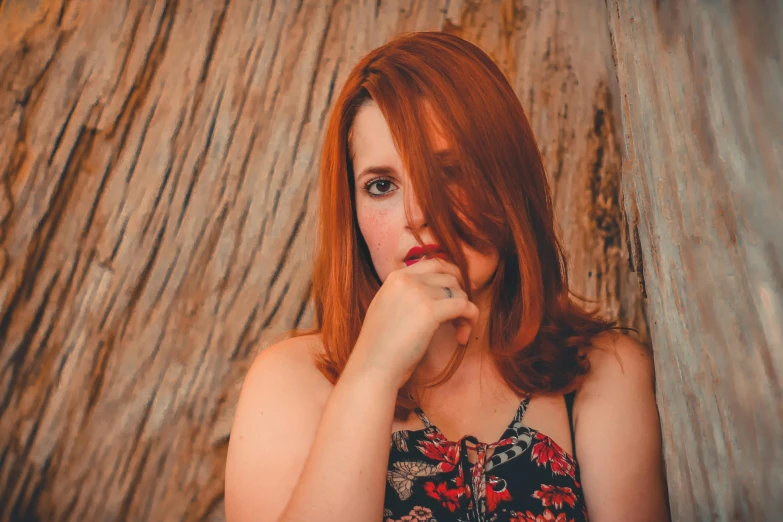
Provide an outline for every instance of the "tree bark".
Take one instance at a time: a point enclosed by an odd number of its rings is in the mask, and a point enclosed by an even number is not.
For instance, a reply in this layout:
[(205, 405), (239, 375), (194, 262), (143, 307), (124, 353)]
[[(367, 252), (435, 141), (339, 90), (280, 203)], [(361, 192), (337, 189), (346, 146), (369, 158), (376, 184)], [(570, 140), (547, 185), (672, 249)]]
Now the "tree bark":
[(783, 226), (783, 146), (783, 111), (783, 36), (783, 6), (778, 2), (733, 2), (719, 1), (646, 2), (606, 0), (622, 101), (622, 116), (626, 156), (623, 169), (623, 188), (635, 268), (643, 277), (656, 360), (658, 401), (661, 412), (673, 520), (777, 520), (783, 507), (783, 397), (780, 384), (783, 373)]
[[(441, 29), (457, 33), (485, 48), (507, 73), (530, 117), (545, 158), (571, 261), (571, 279), (578, 294), (606, 301), (609, 314), (646, 335), (643, 302), (625, 245), (620, 185), (621, 159), (617, 88), (603, 3), (511, 1), (310, 2), (233, 0), (190, 3), (171, 0), (117, 2), (0, 0), (0, 365), (0, 520), (221, 520), (224, 462), (234, 407), (243, 376), (254, 356), (281, 330), (313, 324), (309, 295), (318, 157), (331, 101), (360, 56), (402, 31)], [(779, 287), (768, 287), (754, 302), (779, 304)], [(641, 235), (644, 257), (651, 247), (648, 236)], [(636, 212), (632, 238), (640, 237)]]

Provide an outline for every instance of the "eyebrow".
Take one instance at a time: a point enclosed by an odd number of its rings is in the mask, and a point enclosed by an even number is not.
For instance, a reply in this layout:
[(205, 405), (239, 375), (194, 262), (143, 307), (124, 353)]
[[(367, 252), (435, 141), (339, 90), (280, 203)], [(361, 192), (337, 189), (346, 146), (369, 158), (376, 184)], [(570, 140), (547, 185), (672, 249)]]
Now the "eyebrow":
[[(458, 163), (457, 157), (451, 149), (447, 149), (443, 150), (440, 150), (433, 152), (439, 164), (445, 167), (454, 165)], [(389, 166), (369, 166), (361, 171), (358, 176), (355, 177), (356, 181), (368, 174), (385, 175), (392, 175), (397, 174), (397, 170)]]
[(371, 166), (364, 169), (356, 178), (357, 181), (365, 175), (368, 174), (374, 174), (385, 175), (396, 174), (397, 172), (394, 168), (387, 166)]

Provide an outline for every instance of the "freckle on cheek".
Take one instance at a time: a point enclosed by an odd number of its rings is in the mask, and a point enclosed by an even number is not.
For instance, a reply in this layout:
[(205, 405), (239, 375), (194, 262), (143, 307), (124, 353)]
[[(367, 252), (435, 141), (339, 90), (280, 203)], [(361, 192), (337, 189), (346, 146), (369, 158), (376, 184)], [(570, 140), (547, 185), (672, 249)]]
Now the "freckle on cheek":
[(389, 224), (387, 218), (389, 212), (376, 210), (365, 215), (365, 223), (367, 228), (368, 236), (366, 238), (373, 249), (376, 255), (383, 255), (382, 251), (384, 247), (384, 239), (388, 234), (387, 228)]
[(381, 226), (386, 222), (387, 212), (376, 212), (369, 215), (367, 220), (375, 227)]

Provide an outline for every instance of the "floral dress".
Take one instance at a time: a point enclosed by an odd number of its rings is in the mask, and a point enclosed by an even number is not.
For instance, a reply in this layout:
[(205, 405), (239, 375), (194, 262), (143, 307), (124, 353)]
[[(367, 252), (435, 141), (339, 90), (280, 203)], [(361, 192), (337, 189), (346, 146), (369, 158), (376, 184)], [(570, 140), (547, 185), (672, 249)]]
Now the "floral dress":
[(526, 397), (521, 403), (514, 418), (498, 442), (490, 444), (479, 443), (475, 437), (466, 436), (458, 442), (449, 441), (428, 419), (420, 407), (415, 410), (426, 427), (420, 430), (403, 430), (393, 433), (386, 485), (384, 522), (581, 522), (589, 520), (581, 489), (577, 461), (548, 436), (522, 425), (521, 421), (530, 400)]

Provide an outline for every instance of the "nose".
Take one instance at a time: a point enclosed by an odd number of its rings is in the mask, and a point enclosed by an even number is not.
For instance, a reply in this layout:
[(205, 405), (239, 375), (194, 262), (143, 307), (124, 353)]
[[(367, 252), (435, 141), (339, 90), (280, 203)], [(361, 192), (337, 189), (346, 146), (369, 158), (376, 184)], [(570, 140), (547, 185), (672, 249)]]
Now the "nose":
[(415, 196), (407, 198), (406, 205), (410, 213), (410, 221), (405, 225), (407, 230), (415, 229), (426, 228), (427, 224), (420, 206)]

